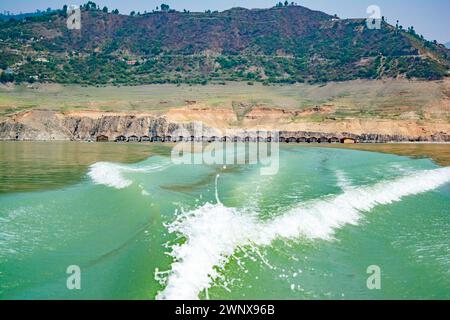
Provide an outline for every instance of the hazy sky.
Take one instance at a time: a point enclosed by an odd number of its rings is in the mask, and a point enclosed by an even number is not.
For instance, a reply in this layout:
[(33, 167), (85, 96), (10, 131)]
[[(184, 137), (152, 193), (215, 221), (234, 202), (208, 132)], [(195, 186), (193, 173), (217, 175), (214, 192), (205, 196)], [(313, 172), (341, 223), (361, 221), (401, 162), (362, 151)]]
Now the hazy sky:
[[(342, 18), (359, 17), (367, 17), (366, 10), (369, 5), (377, 5), (381, 8), (381, 12), (393, 25), (397, 19), (405, 28), (413, 25), (418, 33), (422, 34), (429, 40), (437, 40), (442, 43), (450, 41), (450, 0), (332, 0), (296, 0), (298, 4), (331, 14), (337, 14)], [(163, 2), (178, 10), (187, 9), (193, 11), (203, 11), (207, 9), (222, 11), (237, 6), (249, 8), (265, 8), (274, 6), (277, 0), (159, 0), (98, 0), (94, 1), (101, 6), (106, 6), (110, 9), (118, 8), (121, 13), (128, 13), (133, 10), (142, 12), (145, 10), (150, 11)], [(88, 0), (0, 0), (0, 11), (7, 10), (15, 13), (35, 11), (37, 9), (43, 10), (49, 7), (54, 8), (60, 8), (65, 4), (82, 4)]]

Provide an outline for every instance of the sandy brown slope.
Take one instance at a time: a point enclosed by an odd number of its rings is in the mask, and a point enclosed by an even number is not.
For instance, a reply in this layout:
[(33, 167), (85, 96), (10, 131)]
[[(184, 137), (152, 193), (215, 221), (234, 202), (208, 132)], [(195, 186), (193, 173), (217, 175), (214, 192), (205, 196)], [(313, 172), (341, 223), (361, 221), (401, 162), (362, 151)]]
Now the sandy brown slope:
[(56, 86), (38, 86), (34, 89), (21, 87), (0, 88), (0, 106), (3, 110), (3, 119), (0, 128), (0, 139), (75, 140), (91, 139), (100, 133), (114, 136), (121, 134), (148, 135), (153, 128), (163, 134), (180, 125), (188, 125), (193, 122), (201, 122), (206, 126), (221, 129), (263, 129), (268, 130), (363, 134), (399, 136), (414, 139), (450, 135), (450, 78), (443, 81), (422, 82), (401, 80), (373, 81), (354, 81), (328, 84), (324, 86), (316, 85), (273, 86), (267, 87), (260, 85), (250, 86), (240, 83), (231, 83), (225, 86), (159, 86), (89, 88)]

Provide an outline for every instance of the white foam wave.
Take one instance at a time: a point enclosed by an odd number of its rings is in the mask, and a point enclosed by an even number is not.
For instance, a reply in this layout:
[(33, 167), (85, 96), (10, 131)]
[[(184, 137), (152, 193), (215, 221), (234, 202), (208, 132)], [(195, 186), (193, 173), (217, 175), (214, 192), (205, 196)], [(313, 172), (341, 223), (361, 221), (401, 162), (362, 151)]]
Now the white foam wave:
[(128, 178), (124, 176), (125, 173), (136, 172), (140, 172), (145, 173), (152, 172), (161, 171), (167, 168), (171, 164), (164, 162), (139, 168), (135, 168), (124, 165), (106, 162), (99, 162), (90, 166), (88, 173), (89, 176), (95, 184), (99, 184), (118, 189), (123, 189), (129, 187), (134, 182)]
[(293, 239), (304, 237), (311, 239), (332, 239), (336, 229), (347, 224), (356, 224), (361, 217), (361, 213), (370, 211), (376, 206), (400, 201), (403, 197), (423, 193), (432, 190), (450, 182), (450, 167), (420, 172), (395, 180), (383, 182), (367, 187), (360, 187), (347, 189), (340, 195), (312, 201), (296, 207), (268, 222), (259, 222), (255, 214), (232, 208), (228, 208), (219, 203), (215, 205), (207, 204), (195, 210), (182, 214), (168, 227), (170, 232), (183, 236), (186, 240), (183, 244), (173, 246), (171, 254), (174, 260), (167, 278), (166, 287), (158, 294), (157, 299), (198, 299), (199, 293), (210, 287), (215, 279), (219, 276), (218, 269), (226, 264), (230, 256), (238, 249), (247, 246), (263, 246), (268, 245), (276, 239)]
[(116, 164), (104, 162), (100, 162), (92, 165), (89, 170), (88, 174), (95, 184), (99, 184), (118, 189), (122, 189), (127, 187), (131, 185), (132, 181), (125, 178), (122, 173), (125, 167)]
[(157, 298), (164, 299), (197, 299), (199, 293), (204, 289), (208, 288), (212, 280), (219, 275), (213, 266), (219, 266), (225, 263), (227, 258), (232, 255), (236, 248), (250, 240), (251, 236), (241, 231), (247, 230), (249, 226), (257, 225), (256, 220), (249, 214), (242, 213), (235, 209), (226, 207), (221, 204), (208, 204), (184, 215), (169, 226), (169, 231), (184, 235), (187, 240), (186, 244), (173, 246), (171, 254), (176, 260), (172, 265), (172, 269), (165, 289)]
[(351, 183), (345, 172), (344, 172), (340, 170), (336, 170), (336, 172), (335, 172), (338, 183), (337, 182), (338, 187), (339, 187), (344, 191), (349, 188), (351, 187)]

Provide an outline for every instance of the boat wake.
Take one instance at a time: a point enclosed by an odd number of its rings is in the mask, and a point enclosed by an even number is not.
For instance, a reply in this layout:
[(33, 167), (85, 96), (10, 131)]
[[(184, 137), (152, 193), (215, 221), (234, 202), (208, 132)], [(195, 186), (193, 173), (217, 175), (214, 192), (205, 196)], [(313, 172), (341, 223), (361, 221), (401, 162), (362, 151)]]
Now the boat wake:
[(135, 172), (146, 173), (155, 172), (164, 170), (171, 165), (170, 161), (161, 161), (160, 163), (156, 163), (151, 165), (147, 165), (142, 167), (138, 167), (134, 168), (129, 166), (118, 164), (106, 162), (99, 162), (91, 165), (88, 171), (88, 175), (92, 180), (96, 184), (103, 185), (117, 189), (123, 189), (128, 187), (132, 185), (133, 181), (128, 178), (126, 178), (124, 174), (129, 173), (137, 173)]
[(400, 201), (404, 197), (431, 191), (450, 182), (450, 167), (417, 172), (394, 180), (381, 182), (371, 186), (357, 187), (350, 187), (340, 179), (340, 184), (344, 186), (342, 194), (319, 199), (303, 203), (268, 221), (259, 221), (256, 213), (234, 208), (229, 208), (220, 203), (214, 204), (208, 203), (194, 210), (180, 214), (174, 222), (167, 226), (169, 231), (185, 239), (184, 243), (171, 246), (170, 255), (175, 259), (165, 277), (165, 288), (157, 295), (157, 299), (167, 299), (172, 300), (185, 299), (189, 300), (198, 299), (201, 292), (208, 289), (220, 275), (218, 270), (224, 266), (235, 252), (249, 246), (266, 246), (276, 239), (295, 239), (302, 238), (332, 240), (336, 229), (348, 224), (356, 225), (364, 213), (370, 212), (374, 207)]

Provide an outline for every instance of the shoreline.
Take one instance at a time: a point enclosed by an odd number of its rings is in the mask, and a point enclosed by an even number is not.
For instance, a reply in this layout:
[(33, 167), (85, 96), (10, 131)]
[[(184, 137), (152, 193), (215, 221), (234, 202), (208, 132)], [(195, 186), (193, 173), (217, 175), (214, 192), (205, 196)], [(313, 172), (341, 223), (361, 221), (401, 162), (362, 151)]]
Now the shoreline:
[(111, 142), (121, 135), (126, 137), (135, 136), (139, 138), (178, 136), (175, 131), (181, 130), (189, 132), (183, 135), (202, 135), (191, 132), (194, 124), (202, 124), (206, 136), (224, 137), (228, 133), (233, 136), (237, 132), (250, 136), (259, 130), (277, 132), (288, 138), (306, 138), (310, 137), (343, 138), (350, 136), (362, 142), (388, 143), (393, 142), (450, 142), (450, 78), (442, 81), (415, 81), (397, 80), (349, 81), (341, 83), (329, 83), (324, 86), (303, 84), (271, 87), (247, 86), (237, 83), (221, 86), (212, 85), (197, 87), (161, 85), (120, 88), (103, 88), (70, 86), (70, 89), (58, 86), (39, 86), (35, 89), (14, 87), (9, 90), (0, 89), (0, 138), (4, 140), (95, 140), (100, 136), (107, 136)]
[[(288, 146), (294, 146), (324, 148), (332, 148), (345, 149), (393, 154), (401, 156), (405, 156), (415, 158), (427, 158), (441, 166), (450, 166), (450, 142), (400, 142), (378, 143), (356, 143), (352, 144), (336, 143), (280, 143), (281, 145)], [(128, 146), (132, 147), (139, 146), (143, 148), (149, 147), (151, 149), (160, 146), (165, 148), (171, 145), (175, 145), (178, 142), (115, 142), (111, 141), (107, 142), (81, 141), (67, 141), (49, 140), (45, 141), (37, 140), (20, 141), (10, 140), (0, 140), (0, 146), (2, 143), (17, 144), (26, 143), (47, 145), (56, 143), (63, 144), (68, 143), (76, 145), (88, 145), (92, 146), (113, 145), (125, 147)], [(122, 163), (134, 163), (134, 160), (127, 159)], [(138, 161), (142, 161), (143, 159), (141, 154)], [(248, 142), (251, 143), (258, 143), (256, 142)]]

